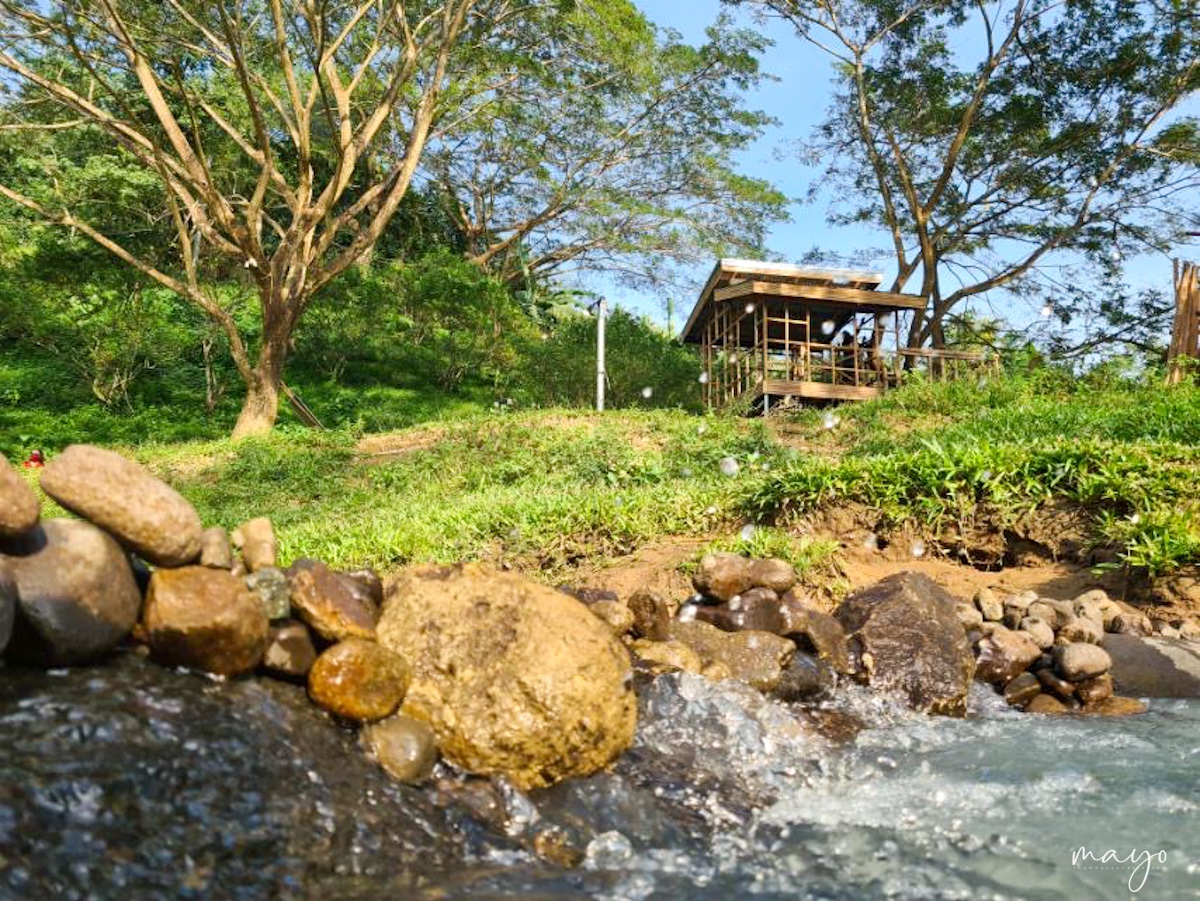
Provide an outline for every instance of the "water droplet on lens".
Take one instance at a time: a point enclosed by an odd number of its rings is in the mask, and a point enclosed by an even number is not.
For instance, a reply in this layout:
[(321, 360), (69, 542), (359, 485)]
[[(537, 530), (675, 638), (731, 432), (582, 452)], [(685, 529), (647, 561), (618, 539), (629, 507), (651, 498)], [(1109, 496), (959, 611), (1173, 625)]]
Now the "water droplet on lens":
[(706, 515), (710, 516), (714, 515), (718, 512), (716, 506), (710, 506), (704, 511)]
[(920, 558), (925, 554), (926, 550), (925, 544), (922, 540), (918, 539), (913, 541), (911, 548), (911, 553), (914, 558)]
[(642, 389), (641, 393), (643, 397), (647, 399), (651, 398), (653, 394), (653, 390), (651, 386), (647, 386)]
[(753, 524), (747, 524), (741, 529), (740, 536), (742, 540), (748, 542), (752, 541), (755, 537), (757, 530), (756, 526)]
[(739, 472), (740, 466), (737, 460), (732, 457), (723, 457), (719, 463), (719, 467), (722, 474), (728, 477), (735, 477)]
[(754, 303), (747, 303), (745, 307), (745, 312), (748, 314), (752, 314), (756, 308)]
[(1054, 311), (1052, 306), (1048, 303), (1042, 307), (1040, 313), (1043, 318), (1048, 318), (1052, 315)]
[(869, 533), (863, 541), (862, 545), (864, 549), (871, 551), (878, 551), (879, 548), (878, 537), (875, 533)]
[(696, 620), (697, 610), (697, 605), (691, 604), (686, 604), (678, 610), (677, 619), (680, 622), (690, 622)]
[(1135, 525), (1140, 523), (1141, 517), (1139, 513), (1133, 513), (1129, 518), (1129, 522)]
[(704, 434), (706, 432), (707, 428), (705, 424), (700, 424), (697, 428), (697, 434), (700, 435)]
[(825, 412), (822, 417), (822, 425), (827, 430), (832, 430), (840, 424), (840, 418), (831, 412)]
[(700, 384), (707, 384), (710, 380), (707, 372), (702, 372), (699, 376), (698, 380)]
[(835, 328), (835, 324), (833, 320), (826, 319), (822, 322), (820, 327), (823, 334), (827, 336), (832, 335)]
[(985, 470), (980, 473), (980, 477), (981, 481), (989, 481), (993, 478), (993, 473), (989, 470)]

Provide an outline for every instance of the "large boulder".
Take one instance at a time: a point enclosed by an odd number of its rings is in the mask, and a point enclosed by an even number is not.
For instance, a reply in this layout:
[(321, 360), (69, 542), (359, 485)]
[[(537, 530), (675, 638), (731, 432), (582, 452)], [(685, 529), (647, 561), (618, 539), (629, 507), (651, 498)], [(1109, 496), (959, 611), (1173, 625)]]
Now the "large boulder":
[(40, 508), (36, 494), (5, 458), (0, 457), (0, 539), (15, 537), (30, 530), (38, 523)]
[(957, 601), (927, 576), (904, 571), (850, 595), (835, 611), (857, 656), (856, 676), (875, 688), (898, 692), (917, 710), (962, 717), (966, 712), (966, 698), (975, 669), (975, 660), (956, 611)]
[(269, 641), (269, 621), (260, 601), (246, 586), (244, 580), (226, 571), (200, 566), (190, 566), (177, 569), (159, 569), (153, 575), (147, 592), (141, 630), (154, 658), (165, 665), (183, 666), (221, 675), (237, 675), (254, 669), (262, 660)]
[(414, 675), (401, 712), (431, 724), (444, 757), (471, 773), (504, 775), (522, 789), (549, 785), (571, 776), (590, 774), (608, 765), (633, 741), (637, 708), (629, 656), (605, 624), (572, 597), (514, 574), (498, 572), (475, 563), (450, 567), (428, 566), (411, 569), (391, 585), (377, 630), (379, 642), (408, 660)]
[(1111, 672), (1115, 690), (1119, 694), (1140, 697), (1180, 698), (1200, 698), (1200, 650), (1194, 644), (1176, 640), (1111, 634), (1106, 636), (1104, 646), (1112, 662)]
[(18, 609), (12, 638), (6, 653), (11, 660), (40, 666), (70, 665), (90, 661), (112, 650), (136, 625), (142, 599), (126, 554), (111, 536), (87, 523), (64, 519), (49, 520), (18, 538), (0, 541), (0, 553), (17, 588)]
[(105, 530), (150, 563), (162, 566), (180, 566), (198, 559), (201, 550), (202, 524), (195, 510), (183, 497), (139, 464), (111, 451), (88, 445), (71, 445), (46, 465), (40, 477), (42, 489), (65, 508)]

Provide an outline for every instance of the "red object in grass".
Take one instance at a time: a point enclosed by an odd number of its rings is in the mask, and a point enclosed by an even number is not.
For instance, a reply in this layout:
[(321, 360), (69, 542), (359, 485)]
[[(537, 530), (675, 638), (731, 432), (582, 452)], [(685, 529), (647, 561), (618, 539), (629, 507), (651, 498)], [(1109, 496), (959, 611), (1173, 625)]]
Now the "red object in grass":
[(29, 456), (23, 463), (23, 467), (27, 469), (40, 468), (45, 465), (44, 455), (42, 451), (36, 449), (31, 452)]

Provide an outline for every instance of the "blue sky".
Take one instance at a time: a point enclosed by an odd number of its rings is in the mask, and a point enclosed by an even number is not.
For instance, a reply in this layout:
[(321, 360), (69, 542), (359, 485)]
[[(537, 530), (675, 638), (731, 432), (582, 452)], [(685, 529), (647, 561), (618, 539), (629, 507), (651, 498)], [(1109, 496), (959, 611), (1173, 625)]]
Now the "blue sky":
[[(749, 96), (748, 103), (780, 121), (740, 158), (745, 173), (767, 179), (792, 198), (804, 197), (812, 180), (820, 177), (819, 169), (807, 167), (786, 152), (788, 146), (806, 137), (824, 114), (832, 88), (830, 61), (819, 51), (796, 38), (787, 26), (768, 22), (764, 30), (775, 43), (762, 58), (763, 71), (775, 77)], [(815, 246), (837, 255), (871, 249), (880, 250), (874, 267), (890, 277), (895, 269), (882, 231), (864, 227), (832, 227), (824, 221), (829, 197), (820, 193), (814, 203), (792, 205), (792, 221), (774, 227), (767, 242), (771, 250), (794, 262)], [(679, 31), (690, 44), (704, 41), (704, 29), (715, 21), (723, 9), (719, 0), (635, 0), (640, 8), (656, 24)], [(1135, 289), (1153, 285), (1169, 290), (1171, 282), (1170, 262), (1160, 256), (1126, 260), (1127, 277)], [(611, 300), (652, 316), (656, 321), (665, 322), (662, 296), (641, 294), (615, 286), (598, 286)], [(987, 311), (1004, 316), (1022, 325), (1037, 318), (1037, 310), (1009, 296), (996, 297), (999, 307)], [(688, 314), (695, 299), (694, 295), (678, 298), (676, 323)], [(712, 268), (710, 263), (696, 267), (695, 279), (698, 285)], [(738, 14), (741, 20), (749, 25), (749, 16)]]

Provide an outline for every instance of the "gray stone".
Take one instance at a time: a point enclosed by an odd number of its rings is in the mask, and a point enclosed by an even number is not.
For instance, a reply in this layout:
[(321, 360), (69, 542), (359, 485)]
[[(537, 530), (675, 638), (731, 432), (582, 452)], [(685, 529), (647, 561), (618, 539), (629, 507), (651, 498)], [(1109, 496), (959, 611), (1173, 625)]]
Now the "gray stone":
[(1055, 634), (1051, 626), (1041, 619), (1026, 617), (1021, 621), (1019, 631), (1029, 636), (1041, 650), (1047, 650), (1053, 646), (1055, 639)]
[(1104, 647), (1112, 659), (1112, 673), (1115, 691), (1120, 694), (1142, 697), (1183, 698), (1200, 698), (1200, 649), (1193, 643), (1125, 635), (1114, 634), (1106, 636)]
[(125, 553), (111, 536), (90, 524), (76, 520), (56, 519), (47, 521), (19, 537), (0, 542), (0, 554), (18, 591), (18, 610), (6, 656), (19, 662), (42, 666), (71, 665), (91, 661), (111, 651), (136, 625), (142, 599)]
[(289, 579), (280, 569), (266, 566), (244, 577), (246, 585), (259, 599), (269, 620), (286, 620), (291, 614)]
[(976, 666), (964, 630), (956, 616), (957, 601), (924, 574), (908, 572), (893, 575), (870, 587), (852, 593), (835, 612), (853, 646), (858, 648), (856, 676), (874, 688), (900, 693), (916, 710), (964, 717), (966, 698)]
[(435, 734), (428, 724), (404, 715), (398, 715), (366, 726), (363, 731), (362, 737), (371, 754), (388, 775), (400, 782), (418, 784), (429, 778), (437, 761), (438, 754)]
[(101, 528), (150, 563), (160, 566), (181, 566), (195, 561), (200, 555), (202, 527), (198, 514), (182, 496), (139, 464), (114, 452), (88, 445), (71, 445), (46, 465), (39, 479), (43, 490), (65, 508)]
[(39, 521), (40, 507), (37, 495), (21, 476), (8, 462), (6, 458), (0, 456), (0, 539), (16, 537), (34, 528)]
[(1108, 653), (1101, 648), (1087, 643), (1076, 642), (1057, 646), (1054, 653), (1056, 673), (1062, 678), (1071, 682), (1079, 682), (1099, 676), (1111, 670), (1112, 660)]

